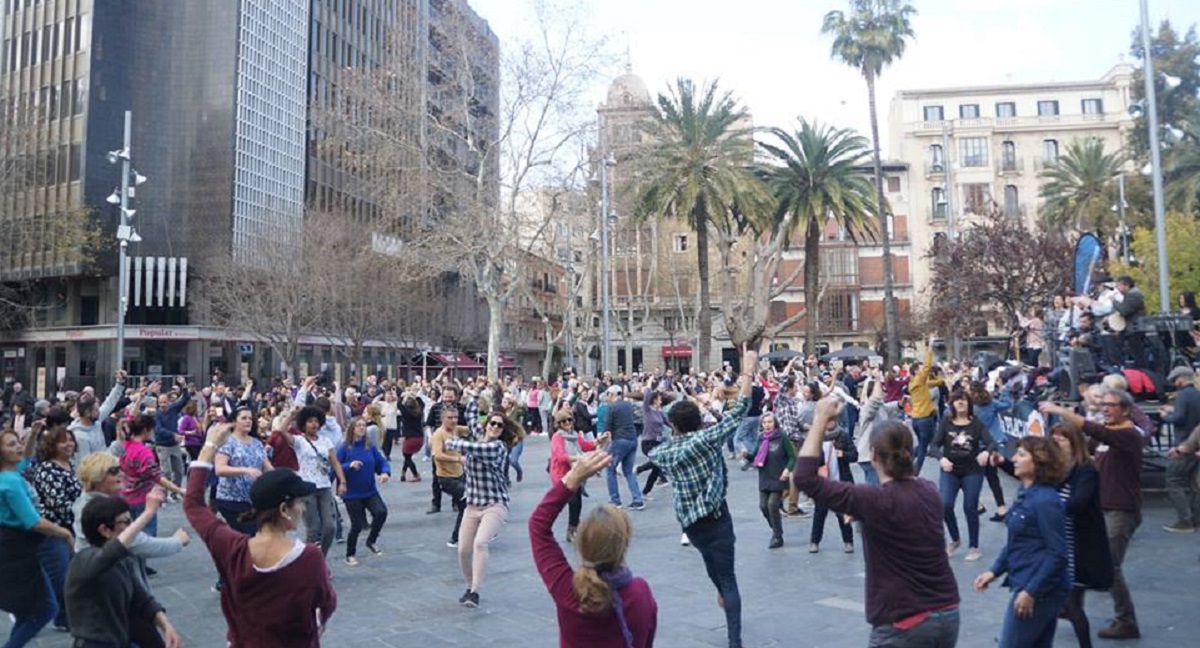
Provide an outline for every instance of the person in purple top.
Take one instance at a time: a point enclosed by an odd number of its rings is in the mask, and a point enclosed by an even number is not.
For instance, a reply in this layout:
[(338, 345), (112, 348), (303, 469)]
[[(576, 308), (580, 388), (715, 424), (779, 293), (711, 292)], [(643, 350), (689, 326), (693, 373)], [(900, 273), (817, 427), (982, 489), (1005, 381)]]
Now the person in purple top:
[[(904, 423), (882, 420), (870, 430), (871, 463), (879, 475), (879, 485), (842, 483), (821, 477), (818, 472), (822, 455), (822, 435), (809, 433), (799, 453), (793, 475), (794, 484), (816, 502), (861, 521), (866, 568), (866, 617), (872, 628), (870, 647), (905, 646), (952, 648), (957, 644), (960, 623), (958, 587), (944, 548), (942, 532), (942, 504), (937, 490), (932, 483), (915, 477), (913, 433)], [(843, 403), (836, 396), (818, 401), (811, 429), (825, 429), (829, 421), (837, 421)]]

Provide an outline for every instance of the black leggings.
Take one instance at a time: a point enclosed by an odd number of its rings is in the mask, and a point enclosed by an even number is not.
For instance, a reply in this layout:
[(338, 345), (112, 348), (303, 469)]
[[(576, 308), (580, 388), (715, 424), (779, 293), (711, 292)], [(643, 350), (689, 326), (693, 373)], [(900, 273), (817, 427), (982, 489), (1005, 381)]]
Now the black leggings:
[(387, 429), (382, 443), (382, 453), (390, 462), (392, 449), (395, 442), (399, 437), (399, 431), (395, 429)]
[(1063, 608), (1063, 615), (1071, 624), (1075, 632), (1080, 648), (1092, 648), (1092, 643), (1090, 635), (1090, 626), (1084, 605), (1084, 595), (1087, 590), (1076, 585), (1070, 593)]
[(413, 459), (414, 454), (407, 453), (403, 453), (403, 464), (401, 472), (401, 476), (402, 478), (411, 470), (413, 477), (418, 478), (420, 477), (416, 464)]
[(377, 493), (368, 498), (362, 499), (346, 499), (344, 503), (351, 519), (351, 528), (346, 539), (347, 549), (346, 554), (348, 558), (356, 555), (358, 538), (361, 532), (367, 525), (367, 512), (371, 514), (370, 527), (366, 543), (370, 546), (375, 544), (387, 519), (388, 510), (380, 495)]
[(994, 498), (997, 507), (1005, 507), (1005, 503), (1004, 494), (998, 473), (997, 467), (989, 465), (985, 469), (985, 478)]
[(582, 499), (584, 495), (584, 488), (579, 488), (574, 493), (568, 502), (568, 522), (569, 528), (576, 528), (579, 526), (582, 507)]
[[(663, 474), (658, 466), (649, 460), (643, 465), (650, 473), (643, 487), (643, 495), (648, 495)], [(651, 450), (658, 446), (662, 442), (655, 440), (641, 440), (641, 452), (648, 457)]]

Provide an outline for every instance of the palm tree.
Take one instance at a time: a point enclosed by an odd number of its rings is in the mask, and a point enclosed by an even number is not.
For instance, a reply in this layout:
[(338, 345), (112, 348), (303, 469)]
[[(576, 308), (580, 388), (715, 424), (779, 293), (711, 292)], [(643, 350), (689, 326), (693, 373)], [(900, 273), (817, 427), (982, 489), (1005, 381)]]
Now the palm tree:
[(1196, 118), (1181, 125), (1184, 132), (1184, 140), (1170, 148), (1165, 153), (1163, 163), (1168, 205), (1173, 209), (1189, 213), (1195, 213), (1200, 205), (1200, 114)]
[(816, 347), (817, 303), (820, 266), (819, 259), (821, 235), (829, 219), (834, 219), (853, 241), (861, 235), (875, 233), (869, 218), (872, 212), (873, 190), (870, 181), (858, 170), (870, 154), (869, 141), (851, 130), (835, 128), (800, 118), (797, 130), (793, 134), (777, 127), (767, 131), (778, 143), (759, 142), (775, 164), (764, 169), (766, 185), (776, 200), (776, 218), (785, 220), (789, 232), (803, 229), (805, 242), (806, 347), (811, 354)]
[(1103, 140), (1091, 137), (1074, 140), (1067, 145), (1065, 152), (1047, 165), (1041, 176), (1043, 183), (1039, 194), (1045, 201), (1042, 208), (1043, 218), (1048, 225), (1061, 229), (1072, 228), (1079, 231), (1094, 229), (1101, 240), (1105, 240), (1106, 218), (1110, 215), (1112, 200), (1112, 180), (1120, 172), (1123, 159), (1121, 153), (1106, 153)]
[(873, 146), (876, 199), (876, 215), (880, 220), (881, 241), (883, 246), (886, 348), (888, 362), (897, 362), (900, 356), (900, 340), (898, 336), (898, 313), (895, 299), (890, 239), (885, 212), (875, 85), (884, 67), (903, 56), (908, 40), (914, 37), (910, 19), (917, 13), (912, 6), (897, 0), (850, 0), (849, 14), (837, 10), (826, 13), (821, 32), (835, 36), (830, 52), (833, 58), (861, 71), (867, 83)]
[(649, 127), (652, 144), (640, 161), (641, 176), (637, 198), (637, 217), (644, 218), (664, 216), (685, 219), (696, 234), (697, 268), (700, 286), (698, 322), (698, 351), (701, 365), (709, 362), (712, 334), (709, 261), (709, 225), (712, 219), (726, 219), (728, 207), (737, 203), (740, 194), (753, 191), (754, 177), (748, 170), (753, 154), (752, 130), (747, 126), (748, 113), (729, 92), (719, 93), (717, 81), (707, 84), (697, 92), (694, 81), (681, 78), (657, 99), (658, 109)]

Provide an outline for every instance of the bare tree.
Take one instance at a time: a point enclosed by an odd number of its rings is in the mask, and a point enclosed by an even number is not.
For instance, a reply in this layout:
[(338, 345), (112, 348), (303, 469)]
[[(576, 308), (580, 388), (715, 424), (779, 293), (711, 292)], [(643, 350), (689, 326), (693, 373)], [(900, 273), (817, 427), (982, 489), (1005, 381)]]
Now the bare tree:
[[(434, 62), (426, 74), (412, 74), (413, 61), (401, 50), (391, 65), (344, 74), (339, 90), (345, 105), (327, 112), (318, 120), (333, 146), (372, 176), (419, 178), (416, 185), (425, 194), (420, 202), (408, 193), (369, 189), (389, 220), (406, 223), (398, 232), (409, 245), (431, 251), (431, 256), (470, 279), (488, 306), (488, 376), (497, 377), (504, 306), (520, 283), (505, 280), (515, 270), (511, 261), (538, 245), (551, 221), (529, 225), (516, 219), (518, 201), (524, 193), (543, 186), (582, 186), (584, 144), (593, 127), (585, 108), (586, 93), (605, 62), (603, 41), (590, 36), (585, 16), (573, 3), (533, 2), (534, 37), (506, 45), (498, 74), (488, 70), (489, 48), (480, 35), (479, 24), (463, 2), (444, 2), (431, 32)], [(429, 97), (428, 101), (394, 101), (397, 95)], [(370, 116), (365, 126), (347, 115)], [(498, 91), (498, 114), (489, 108)]]

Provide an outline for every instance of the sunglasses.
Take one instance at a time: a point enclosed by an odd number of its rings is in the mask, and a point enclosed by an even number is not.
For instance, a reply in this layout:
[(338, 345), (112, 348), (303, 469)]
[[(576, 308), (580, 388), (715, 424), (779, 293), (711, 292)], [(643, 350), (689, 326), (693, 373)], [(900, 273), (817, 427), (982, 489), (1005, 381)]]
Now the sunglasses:
[(560, 419), (559, 423), (571, 423), (575, 420), (574, 419), (570, 417), (565, 417), (567, 418)]
[(488, 421), (487, 426), (490, 427), (502, 427), (504, 422), (500, 421), (496, 421), (492, 420), (494, 421)]
[(106, 474), (112, 476), (117, 476), (121, 474), (121, 468), (118, 466), (114, 466), (106, 469)]

